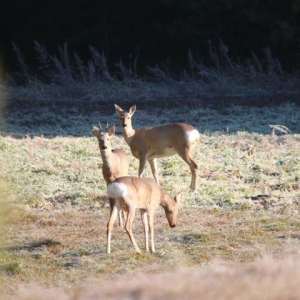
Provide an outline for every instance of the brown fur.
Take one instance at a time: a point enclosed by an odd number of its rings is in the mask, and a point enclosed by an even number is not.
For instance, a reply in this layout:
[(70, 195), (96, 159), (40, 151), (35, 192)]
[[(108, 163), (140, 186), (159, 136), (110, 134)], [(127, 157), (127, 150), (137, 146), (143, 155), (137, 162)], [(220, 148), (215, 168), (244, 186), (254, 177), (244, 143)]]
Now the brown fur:
[[(128, 159), (124, 150), (122, 149), (112, 149), (111, 142), (111, 138), (115, 132), (115, 126), (113, 125), (108, 128), (107, 132), (103, 132), (101, 128), (100, 129), (93, 125), (92, 131), (94, 135), (98, 140), (100, 152), (103, 161), (102, 170), (103, 177), (107, 185), (112, 182), (119, 177), (128, 175), (129, 164)], [(119, 224), (123, 227), (122, 213), (120, 210), (119, 219)], [(113, 204), (114, 203), (110, 203), (110, 213), (112, 212)]]
[[(139, 159), (139, 178), (143, 175), (146, 162), (148, 159), (155, 182), (159, 183), (156, 158), (172, 156), (177, 153), (189, 166), (191, 171), (192, 177), (190, 188), (195, 191), (197, 187), (198, 166), (193, 157), (194, 151), (199, 139), (199, 132), (191, 125), (184, 123), (176, 123), (155, 127), (145, 127), (135, 130), (132, 127), (131, 119), (136, 110), (136, 106), (132, 106), (128, 112), (122, 111), (124, 110), (115, 104), (116, 111), (119, 115), (120, 123), (125, 140), (130, 147), (132, 154)], [(186, 135), (189, 131), (194, 133), (193, 141), (189, 142)]]
[(135, 214), (135, 209), (140, 209), (145, 231), (145, 241), (146, 251), (149, 251), (148, 240), (148, 232), (150, 229), (151, 251), (155, 253), (154, 240), (154, 213), (159, 206), (163, 207), (170, 226), (173, 227), (176, 225), (178, 212), (178, 204), (181, 198), (181, 192), (174, 198), (158, 186), (154, 180), (149, 178), (129, 177), (120, 177), (108, 185), (108, 196), (114, 204), (113, 210), (107, 225), (107, 253), (110, 253), (111, 232), (117, 215), (121, 208), (127, 211), (127, 217), (125, 225), (125, 228), (135, 248), (136, 252), (140, 253), (140, 249), (136, 242), (132, 232), (132, 225)]

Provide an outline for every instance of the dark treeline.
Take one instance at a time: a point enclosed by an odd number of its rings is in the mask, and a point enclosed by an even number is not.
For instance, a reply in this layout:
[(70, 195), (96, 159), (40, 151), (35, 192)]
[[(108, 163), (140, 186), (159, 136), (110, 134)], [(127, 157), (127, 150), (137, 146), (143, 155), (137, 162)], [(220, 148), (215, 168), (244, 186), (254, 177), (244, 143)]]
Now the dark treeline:
[(221, 39), (228, 46), (230, 58), (242, 60), (250, 56), (252, 51), (260, 57), (265, 48), (269, 47), (274, 55), (279, 59), (286, 70), (291, 70), (299, 67), (300, 39), (300, 0), (194, 0), (85, 0), (45, 0), (41, 1), (33, 0), (11, 0), (0, 5), (1, 38), (0, 42), (1, 60), (8, 72), (15, 67), (12, 46), (12, 41), (20, 48), (28, 64), (34, 64), (36, 54), (33, 49), (35, 40), (46, 47), (49, 52), (55, 53), (58, 46), (67, 43), (70, 51), (75, 51), (84, 59), (88, 59), (90, 45), (104, 53), (110, 63), (115, 63), (121, 56), (125, 65), (138, 56), (138, 63), (139, 67), (169, 64), (180, 69), (187, 63), (187, 54), (190, 49), (195, 57), (200, 60), (208, 58), (208, 42), (210, 41), (216, 47)]

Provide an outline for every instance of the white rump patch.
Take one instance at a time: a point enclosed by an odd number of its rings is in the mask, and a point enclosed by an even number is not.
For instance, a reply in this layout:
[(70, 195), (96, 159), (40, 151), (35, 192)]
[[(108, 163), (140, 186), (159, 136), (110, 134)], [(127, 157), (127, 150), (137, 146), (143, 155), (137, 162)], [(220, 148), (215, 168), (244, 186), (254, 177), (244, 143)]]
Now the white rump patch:
[(188, 143), (189, 144), (193, 143), (198, 140), (199, 140), (200, 135), (199, 134), (198, 130), (194, 129), (195, 130), (187, 131), (185, 134), (186, 139)]
[(109, 199), (110, 198), (114, 198), (125, 197), (127, 193), (127, 187), (124, 183), (120, 182), (113, 182), (108, 185), (108, 189), (107, 190)]

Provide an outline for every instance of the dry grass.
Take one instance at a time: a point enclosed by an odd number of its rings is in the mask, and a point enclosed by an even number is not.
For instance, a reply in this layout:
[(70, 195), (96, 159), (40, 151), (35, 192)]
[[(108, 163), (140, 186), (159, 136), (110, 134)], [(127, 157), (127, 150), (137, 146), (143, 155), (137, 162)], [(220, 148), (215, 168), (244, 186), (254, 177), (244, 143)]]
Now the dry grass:
[[(154, 281), (158, 282), (160, 277), (154, 274), (173, 272), (185, 268), (192, 268), (174, 275), (165, 276), (166, 284), (165, 290), (158, 284), (157, 293), (171, 293), (176, 284), (171, 287), (167, 283), (173, 276), (175, 281), (180, 281), (180, 277), (185, 274), (183, 278), (191, 277), (191, 282), (185, 282), (187, 286), (191, 285), (191, 296), (201, 290), (209, 295), (208, 290), (213, 289), (217, 295), (222, 293), (216, 287), (227, 287), (228, 293), (246, 282), (253, 285), (261, 280), (255, 278), (263, 271), (268, 279), (266, 285), (271, 285), (272, 272), (267, 270), (285, 267), (285, 272), (281, 273), (277, 280), (283, 279), (291, 264), (279, 263), (276, 259), (285, 259), (299, 263), (298, 259), (293, 259), (293, 255), (299, 255), (299, 217), (297, 213), (266, 211), (212, 209), (197, 207), (182, 207), (179, 225), (174, 229), (169, 229), (162, 210), (156, 216), (155, 236), (158, 252), (154, 254), (146, 254), (136, 255), (133, 248), (123, 230), (117, 227), (114, 231), (111, 256), (106, 254), (105, 226), (108, 218), (108, 209), (79, 208), (70, 207), (63, 209), (49, 211), (41, 209), (25, 211), (17, 210), (12, 214), (13, 224), (9, 224), (9, 236), (6, 243), (12, 246), (6, 249), (4, 261), (18, 263), (19, 267), (15, 272), (6, 272), (0, 276), (6, 293), (15, 293), (15, 288), (21, 285), (30, 293), (19, 292), (20, 299), (34, 299), (32, 295), (40, 293), (39, 289), (32, 291), (30, 287), (33, 283), (44, 287), (75, 288), (74, 292), (83, 289), (82, 298), (98, 294), (114, 298), (113, 292), (124, 290), (130, 293), (135, 290), (145, 290), (146, 298), (154, 299), (157, 294), (150, 290), (149, 280), (144, 279), (141, 287), (137, 285), (136, 279), (152, 276)], [(261, 267), (259, 263), (254, 264), (252, 276), (253, 284), (247, 270), (252, 269), (246, 263), (261, 257), (272, 257), (272, 262), (262, 262), (270, 266)], [(220, 281), (213, 281), (215, 271), (211, 266), (226, 266)], [(142, 245), (143, 235), (140, 220), (136, 220), (135, 229), (138, 243)], [(230, 283), (236, 272), (240, 275), (232, 288)], [(179, 289), (172, 292), (179, 297), (184, 292)], [(296, 275), (296, 268), (291, 270), (291, 278)], [(114, 282), (114, 288), (111, 287), (110, 281)], [(116, 287), (116, 279), (120, 282)], [(231, 268), (232, 262), (235, 267)], [(217, 257), (220, 261), (216, 262)]]
[[(14, 299), (37, 299), (49, 297), (61, 299), (91, 299), (95, 298), (116, 299), (121, 293), (128, 298), (156, 299), (161, 297), (186, 298), (195, 299), (200, 293), (206, 299), (290, 299), (299, 294), (294, 281), (300, 280), (297, 266), (299, 262), (300, 225), (299, 212), (299, 177), (300, 159), (299, 112), (292, 104), (266, 109), (236, 107), (227, 110), (221, 114), (213, 110), (196, 108), (192, 110), (188, 108), (170, 110), (156, 109), (149, 113), (144, 110), (137, 111), (133, 121), (134, 127), (171, 122), (175, 120), (189, 122), (201, 131), (201, 142), (195, 154), (200, 166), (199, 190), (195, 193), (188, 191), (190, 172), (187, 166), (176, 156), (159, 160), (159, 168), (162, 186), (173, 194), (180, 190), (184, 191), (184, 201), (180, 208), (178, 226), (173, 229), (169, 228), (162, 210), (157, 211), (155, 222), (155, 233), (157, 253), (136, 255), (127, 235), (116, 225), (113, 232), (111, 256), (106, 254), (106, 227), (109, 211), (106, 198), (106, 187), (100, 171), (101, 160), (97, 142), (91, 133), (91, 126), (100, 122), (118, 124), (116, 115), (105, 110), (89, 114), (79, 113), (75, 110), (51, 112), (46, 108), (36, 113), (15, 111), (7, 117), (5, 131), (0, 138), (0, 162), (5, 170), (5, 187), (1, 196), (5, 233), (1, 248), (0, 275), (3, 295), (16, 295)], [(118, 135), (113, 141), (114, 146), (124, 148), (130, 159), (130, 174), (137, 175), (138, 161), (132, 157), (123, 139)], [(140, 218), (137, 213), (134, 229), (138, 244), (143, 247), (143, 233)], [(288, 127), (294, 134), (273, 133), (268, 124), (281, 124)], [(151, 288), (150, 282), (156, 285), (157, 289)], [(151, 176), (148, 166), (146, 176)], [(49, 287), (48, 296), (43, 293)]]
[(300, 292), (299, 284), (300, 276), (299, 270), (300, 264), (299, 257), (291, 257), (280, 260), (273, 260), (270, 256), (253, 262), (242, 265), (234, 264), (228, 264), (216, 261), (207, 268), (180, 269), (173, 273), (150, 275), (145, 273), (112, 281), (104, 281), (97, 279), (85, 281), (78, 286), (75, 290), (65, 289), (45, 288), (38, 285), (23, 286), (17, 291), (17, 296), (11, 299), (20, 299), (24, 300), (41, 299), (49, 300), (54, 298), (62, 300), (73, 299), (83, 300), (96, 299), (136, 299), (165, 299), (169, 298), (176, 299), (218, 299), (222, 300), (243, 299), (252, 300), (259, 299), (263, 300), (272, 299), (276, 300), (285, 299), (297, 299)]

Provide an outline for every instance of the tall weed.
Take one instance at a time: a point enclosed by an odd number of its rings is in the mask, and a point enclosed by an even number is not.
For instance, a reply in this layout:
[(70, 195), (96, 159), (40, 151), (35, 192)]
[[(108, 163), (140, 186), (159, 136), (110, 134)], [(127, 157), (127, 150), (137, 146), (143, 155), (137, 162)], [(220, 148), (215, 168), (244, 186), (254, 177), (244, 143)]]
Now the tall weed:
[[(57, 53), (50, 54), (46, 47), (35, 41), (34, 46), (37, 56), (37, 67), (32, 72), (33, 66), (29, 67), (18, 46), (13, 42), (13, 47), (20, 72), (6, 75), (11, 86), (21, 82), (30, 85), (35, 84), (35, 88), (43, 83), (55, 85), (56, 88), (64, 88), (64, 93), (59, 92), (60, 98), (65, 94), (73, 99), (83, 97), (85, 101), (92, 98), (99, 98), (100, 93), (104, 98), (111, 97), (115, 99), (123, 98), (126, 93), (130, 94), (131, 101), (136, 102), (141, 100), (141, 98), (158, 100), (165, 99), (170, 99), (175, 102), (184, 100), (195, 103), (201, 98), (218, 96), (225, 97), (241, 97), (269, 97), (281, 95), (296, 96), (300, 93), (300, 83), (299, 72), (287, 73), (283, 70), (280, 62), (274, 56), (269, 48), (265, 49), (264, 55), (261, 59), (254, 53), (243, 62), (232, 59), (229, 55), (229, 49), (221, 39), (217, 47), (209, 41), (208, 46), (209, 62), (202, 59), (196, 59), (191, 50), (187, 52), (187, 68), (181, 71), (173, 72), (169, 62), (162, 66), (149, 66), (143, 74), (138, 73), (138, 55), (134, 57), (130, 55), (126, 65), (121, 57), (118, 62), (113, 64), (107, 60), (105, 55), (93, 46), (89, 46), (90, 57), (81, 58), (78, 53), (70, 51), (67, 44), (57, 47)], [(113, 97), (112, 94), (111, 84), (115, 85)], [(89, 95), (93, 90), (98, 95)], [(109, 95), (103, 92), (105, 90), (109, 91)], [(101, 90), (96, 91), (97, 85)], [(137, 98), (132, 97), (136, 94)], [(41, 90), (45, 90), (44, 86)]]

